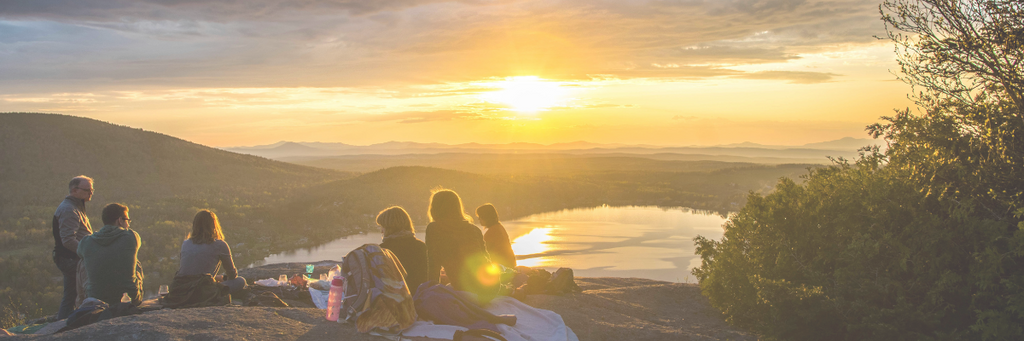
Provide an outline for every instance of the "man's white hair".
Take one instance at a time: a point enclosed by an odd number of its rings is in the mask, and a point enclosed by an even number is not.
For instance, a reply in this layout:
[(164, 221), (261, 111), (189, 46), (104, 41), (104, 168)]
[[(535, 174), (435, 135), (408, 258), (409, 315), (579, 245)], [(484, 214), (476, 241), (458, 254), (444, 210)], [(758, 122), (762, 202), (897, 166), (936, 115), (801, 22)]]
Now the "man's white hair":
[(81, 182), (86, 181), (90, 183), (94, 183), (93, 179), (87, 176), (83, 175), (81, 175), (74, 177), (69, 183), (69, 192), (73, 191), (73, 189), (77, 187)]

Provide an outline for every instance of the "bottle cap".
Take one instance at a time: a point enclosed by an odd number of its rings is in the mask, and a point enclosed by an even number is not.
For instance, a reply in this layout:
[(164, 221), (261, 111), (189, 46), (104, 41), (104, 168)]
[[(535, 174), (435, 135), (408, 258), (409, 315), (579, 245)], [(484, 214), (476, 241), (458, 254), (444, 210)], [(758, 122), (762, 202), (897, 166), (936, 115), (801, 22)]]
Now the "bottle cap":
[(332, 281), (332, 285), (335, 286), (343, 286), (344, 284), (344, 279), (341, 277), (339, 277), (335, 276)]

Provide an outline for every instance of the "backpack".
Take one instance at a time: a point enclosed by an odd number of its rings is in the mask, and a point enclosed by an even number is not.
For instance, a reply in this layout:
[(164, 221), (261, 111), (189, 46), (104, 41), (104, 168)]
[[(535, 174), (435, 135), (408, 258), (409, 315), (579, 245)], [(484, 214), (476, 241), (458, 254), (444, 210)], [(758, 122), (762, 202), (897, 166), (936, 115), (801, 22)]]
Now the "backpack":
[(406, 328), (416, 321), (417, 315), (413, 301), (404, 279), (406, 271), (394, 253), (375, 244), (365, 244), (347, 254), (342, 263), (342, 272), (345, 277), (345, 294), (341, 314), (348, 322), (355, 322), (358, 331), (365, 333), (377, 328), (390, 332), (397, 332)]
[(552, 295), (559, 295), (565, 293), (582, 292), (582, 289), (575, 283), (573, 270), (569, 268), (559, 268), (551, 277), (550, 281), (546, 287), (546, 293)]
[(529, 294), (545, 294), (547, 286), (551, 279), (551, 273), (544, 269), (531, 269), (531, 271), (527, 274), (528, 276), (526, 287), (526, 292)]

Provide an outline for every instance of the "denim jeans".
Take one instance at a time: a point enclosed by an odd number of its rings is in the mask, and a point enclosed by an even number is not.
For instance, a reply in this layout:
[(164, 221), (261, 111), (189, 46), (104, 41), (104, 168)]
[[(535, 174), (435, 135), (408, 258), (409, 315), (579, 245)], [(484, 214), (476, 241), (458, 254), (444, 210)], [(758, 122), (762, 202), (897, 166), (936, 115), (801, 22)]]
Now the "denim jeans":
[(64, 282), (64, 286), (63, 297), (61, 301), (57, 316), (58, 320), (66, 318), (74, 311), (77, 294), (77, 277), (79, 260), (77, 259), (64, 257), (54, 254), (53, 259), (56, 265), (63, 274)]
[[(220, 282), (230, 288), (230, 293), (234, 296), (239, 294), (248, 287), (246, 281), (246, 279), (238, 275), (237, 277), (231, 280), (227, 280)], [(243, 299), (247, 299), (244, 297), (232, 297), (234, 298)]]

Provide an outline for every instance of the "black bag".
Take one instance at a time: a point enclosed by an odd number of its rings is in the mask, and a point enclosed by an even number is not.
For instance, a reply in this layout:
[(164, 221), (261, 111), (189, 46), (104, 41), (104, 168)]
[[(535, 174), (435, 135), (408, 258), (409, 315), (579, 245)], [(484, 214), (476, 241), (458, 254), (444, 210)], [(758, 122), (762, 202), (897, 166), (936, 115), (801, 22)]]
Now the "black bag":
[(265, 291), (258, 294), (256, 294), (248, 298), (244, 305), (247, 306), (278, 307), (289, 307), (289, 305), (281, 299), (274, 293), (269, 291)]
[(582, 289), (575, 283), (573, 270), (569, 268), (559, 268), (551, 277), (550, 281), (546, 287), (546, 293), (552, 295), (559, 295), (565, 293), (578, 292), (582, 292)]
[(66, 320), (66, 326), (57, 331), (58, 333), (94, 323), (100, 320), (100, 315), (107, 310), (108, 306), (105, 304), (99, 304), (86, 307), (81, 307), (70, 314)]
[(230, 289), (226, 286), (216, 281), (211, 274), (207, 274), (183, 276), (175, 276), (169, 289), (169, 293), (160, 299), (160, 303), (165, 307), (172, 308), (185, 308), (229, 305), (231, 301)]

